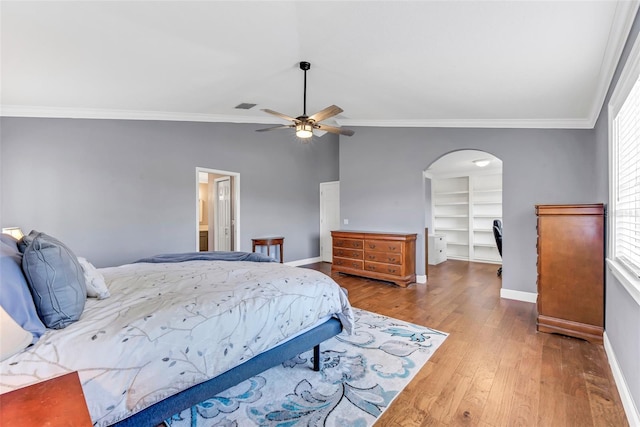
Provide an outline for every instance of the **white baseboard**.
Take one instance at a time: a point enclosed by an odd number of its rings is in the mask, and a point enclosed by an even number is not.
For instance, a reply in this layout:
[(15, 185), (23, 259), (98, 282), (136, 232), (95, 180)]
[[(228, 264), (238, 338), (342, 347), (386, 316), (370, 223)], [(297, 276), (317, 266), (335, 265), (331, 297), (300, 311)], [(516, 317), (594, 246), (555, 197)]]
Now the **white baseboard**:
[(617, 360), (613, 349), (605, 330), (603, 337), (603, 341), (605, 352), (607, 356), (618, 391), (621, 398), (626, 415), (630, 426), (640, 426), (640, 413), (633, 400), (631, 394)]
[(284, 264), (288, 265), (293, 266), (298, 266), (305, 265), (318, 262), (322, 262), (322, 261), (321, 257), (315, 257), (313, 258), (304, 259), (293, 261), (287, 262)]
[(537, 293), (526, 292), (507, 289), (502, 288), (500, 292), (500, 297), (505, 299), (509, 299), (527, 302), (536, 303), (537, 299)]
[(427, 283), (427, 276), (425, 275), (416, 275), (416, 283), (418, 283), (422, 284)]

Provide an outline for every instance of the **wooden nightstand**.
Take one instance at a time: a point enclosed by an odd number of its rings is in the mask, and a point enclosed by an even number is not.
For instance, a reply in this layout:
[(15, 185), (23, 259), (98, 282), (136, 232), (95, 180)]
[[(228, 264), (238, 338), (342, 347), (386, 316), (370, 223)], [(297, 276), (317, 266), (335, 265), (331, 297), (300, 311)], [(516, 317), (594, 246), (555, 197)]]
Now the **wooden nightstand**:
[(91, 427), (92, 423), (77, 372), (73, 372), (58, 377), (9, 392), (0, 395), (0, 425), (5, 426), (38, 427), (48, 426), (55, 427)]
[(252, 238), (252, 252), (255, 252), (256, 246), (266, 246), (267, 250), (267, 256), (270, 256), (270, 246), (279, 246), (279, 258), (280, 263), (283, 263), (283, 245), (284, 237), (265, 237), (261, 238)]

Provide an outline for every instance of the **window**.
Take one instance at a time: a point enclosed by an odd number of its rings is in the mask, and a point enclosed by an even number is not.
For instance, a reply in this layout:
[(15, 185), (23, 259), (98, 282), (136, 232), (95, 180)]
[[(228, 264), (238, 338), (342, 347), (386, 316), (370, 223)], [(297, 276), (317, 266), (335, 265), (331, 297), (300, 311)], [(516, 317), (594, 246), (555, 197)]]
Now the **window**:
[(636, 299), (640, 298), (640, 37), (635, 43), (609, 103), (610, 157), (609, 250), (609, 264), (613, 272)]
[(638, 78), (620, 110), (613, 120), (614, 161), (616, 165), (614, 177), (615, 181), (613, 199), (613, 213), (615, 217), (614, 241), (615, 249), (615, 255), (633, 274), (635, 278), (640, 278), (640, 78)]

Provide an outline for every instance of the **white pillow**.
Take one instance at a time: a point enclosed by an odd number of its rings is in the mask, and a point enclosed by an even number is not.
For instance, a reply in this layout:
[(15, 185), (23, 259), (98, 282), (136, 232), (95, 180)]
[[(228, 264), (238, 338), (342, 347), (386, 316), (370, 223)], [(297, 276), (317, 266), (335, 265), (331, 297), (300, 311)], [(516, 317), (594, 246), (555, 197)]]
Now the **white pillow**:
[(23, 350), (30, 345), (33, 339), (33, 335), (29, 332), (25, 330), (15, 322), (13, 318), (0, 306), (0, 360), (4, 360), (13, 355)]
[(104, 299), (110, 296), (110, 294), (105, 282), (103, 275), (89, 262), (84, 257), (78, 257), (78, 261), (82, 268), (85, 279), (88, 297), (95, 297), (99, 299)]

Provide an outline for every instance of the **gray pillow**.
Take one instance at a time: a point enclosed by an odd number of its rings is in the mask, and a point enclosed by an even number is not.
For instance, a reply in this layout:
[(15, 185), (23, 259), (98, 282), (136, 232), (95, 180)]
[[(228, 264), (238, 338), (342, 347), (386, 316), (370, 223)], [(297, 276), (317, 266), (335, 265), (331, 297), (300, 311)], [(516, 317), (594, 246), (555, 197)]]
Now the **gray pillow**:
[(39, 233), (38, 231), (34, 230), (32, 230), (29, 234), (24, 236), (20, 239), (17, 241), (17, 245), (19, 252), (24, 253), (24, 252), (28, 246)]
[(86, 299), (86, 285), (82, 269), (72, 251), (56, 239), (43, 233), (37, 233), (24, 251), (22, 263), (22, 267), (31, 291), (38, 315), (47, 328), (61, 329), (78, 320), (83, 311)]

